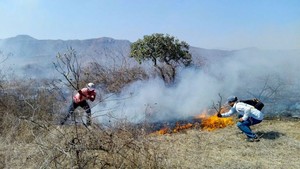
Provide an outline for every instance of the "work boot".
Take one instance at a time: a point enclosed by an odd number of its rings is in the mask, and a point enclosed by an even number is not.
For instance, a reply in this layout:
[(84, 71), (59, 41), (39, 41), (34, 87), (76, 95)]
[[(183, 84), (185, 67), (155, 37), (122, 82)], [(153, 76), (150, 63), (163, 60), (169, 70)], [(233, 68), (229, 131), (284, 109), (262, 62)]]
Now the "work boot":
[(256, 138), (247, 138), (246, 141), (251, 142), (259, 142), (260, 141), (258, 137), (254, 137)]
[(88, 126), (91, 126), (91, 121), (86, 121), (86, 125)]
[(89, 126), (91, 126), (92, 121), (90, 116), (88, 116), (86, 121), (86, 125)]

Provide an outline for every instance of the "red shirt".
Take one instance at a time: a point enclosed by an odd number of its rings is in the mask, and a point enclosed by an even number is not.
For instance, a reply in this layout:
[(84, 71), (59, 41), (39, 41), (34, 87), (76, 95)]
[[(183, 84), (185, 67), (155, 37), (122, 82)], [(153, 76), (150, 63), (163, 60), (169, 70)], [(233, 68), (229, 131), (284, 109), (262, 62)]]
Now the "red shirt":
[(78, 91), (79, 92), (75, 94), (73, 98), (75, 103), (78, 103), (88, 99), (92, 101), (94, 101), (96, 97), (96, 92), (94, 90), (90, 90), (87, 88), (82, 88), (82, 89)]

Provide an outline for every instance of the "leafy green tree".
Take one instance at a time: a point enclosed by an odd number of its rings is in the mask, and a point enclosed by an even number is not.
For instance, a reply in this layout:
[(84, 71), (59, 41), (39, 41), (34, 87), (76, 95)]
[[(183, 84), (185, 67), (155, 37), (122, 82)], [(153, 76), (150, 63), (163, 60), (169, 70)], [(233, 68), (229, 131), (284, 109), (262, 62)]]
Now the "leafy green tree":
[(145, 35), (143, 39), (139, 39), (139, 40), (131, 44), (131, 48), (130, 57), (132, 57), (141, 64), (143, 62), (149, 60), (153, 62), (153, 67), (157, 68), (163, 80), (167, 83), (173, 82), (175, 78), (176, 72), (176, 68), (179, 66), (187, 66), (191, 64), (192, 58), (189, 52), (189, 46), (185, 41), (180, 41), (174, 37), (167, 34), (166, 35), (157, 33), (150, 35)]

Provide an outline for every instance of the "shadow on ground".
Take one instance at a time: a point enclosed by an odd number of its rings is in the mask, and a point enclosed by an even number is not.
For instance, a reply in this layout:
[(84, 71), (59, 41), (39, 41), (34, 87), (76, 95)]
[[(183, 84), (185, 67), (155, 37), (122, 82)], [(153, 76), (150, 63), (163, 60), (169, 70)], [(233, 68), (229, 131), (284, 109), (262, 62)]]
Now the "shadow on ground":
[(285, 134), (275, 131), (266, 131), (268, 132), (264, 131), (259, 131), (255, 133), (259, 136), (261, 137), (259, 138), (262, 138), (272, 140), (278, 139), (280, 137), (285, 135)]

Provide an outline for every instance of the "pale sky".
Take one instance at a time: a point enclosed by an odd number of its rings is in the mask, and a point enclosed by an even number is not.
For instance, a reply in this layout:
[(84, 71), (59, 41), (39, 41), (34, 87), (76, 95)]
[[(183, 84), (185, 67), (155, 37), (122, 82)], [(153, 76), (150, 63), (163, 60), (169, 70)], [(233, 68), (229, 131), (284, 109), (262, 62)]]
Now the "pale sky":
[(300, 0), (0, 0), (0, 40), (22, 34), (29, 35), (37, 39), (50, 39), (54, 40), (59, 39), (66, 40), (77, 39), (81, 40), (94, 38), (109, 37), (116, 39), (124, 39), (133, 42), (139, 39), (142, 39), (144, 35), (150, 35), (154, 33), (159, 33), (168, 34), (188, 43), (192, 46), (210, 49), (240, 49), (250, 47), (255, 47), (263, 49), (300, 49)]

